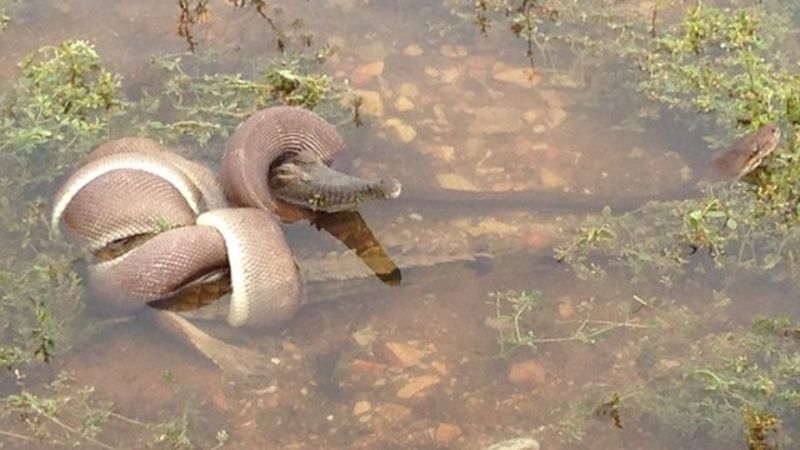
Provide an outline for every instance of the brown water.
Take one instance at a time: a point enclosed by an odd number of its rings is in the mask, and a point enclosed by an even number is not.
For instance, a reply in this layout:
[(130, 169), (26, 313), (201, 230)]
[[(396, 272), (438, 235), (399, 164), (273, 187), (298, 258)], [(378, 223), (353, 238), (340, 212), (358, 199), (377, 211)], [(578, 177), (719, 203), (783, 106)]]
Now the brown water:
[[(226, 337), (273, 358), (273, 372), (248, 380), (233, 379), (175, 339), (135, 320), (112, 328), (59, 358), (40, 378), (62, 370), (71, 373), (78, 385), (89, 385), (121, 415), (153, 424), (186, 414), (189, 435), (197, 448), (213, 448), (222, 429), (231, 436), (225, 448), (398, 448), (481, 448), (511, 437), (537, 438), (544, 449), (726, 448), (731, 441), (746, 449), (743, 436), (726, 441), (693, 436), (676, 442), (647, 417), (623, 415), (622, 430), (603, 414), (576, 414), (608, 400), (613, 392), (628, 393), (645, 386), (636, 365), (644, 328), (655, 321), (668, 329), (697, 324), (676, 313), (637, 307), (633, 297), (645, 289), (614, 273), (602, 284), (582, 282), (549, 255), (578, 218), (603, 207), (542, 215), (534, 205), (524, 210), (499, 210), (488, 205), (454, 205), (438, 210), (414, 201), (365, 205), (362, 214), (391, 256), (420, 254), (490, 255), (483, 259), (405, 270), (400, 286), (387, 286), (374, 279), (355, 282), (348, 294), (326, 292), (326, 284), (313, 286), (314, 295), (346, 298), (305, 308), (285, 328), (251, 337), (226, 331)], [(526, 78), (526, 43), (509, 32), (500, 17), (484, 37), (464, 13), (471, 14), (471, 1), (284, 1), (279, 15), (270, 10), (278, 26), (288, 30), (296, 17), (303, 20), (301, 31), (313, 34), (314, 47), (327, 41), (337, 50), (321, 70), (363, 92), (365, 126), (341, 125), (349, 152), (341, 167), (360, 175), (393, 175), (413, 189), (529, 190), (625, 196), (665, 190), (690, 181), (693, 170), (710, 156), (699, 132), (687, 133), (679, 117), (660, 121), (640, 119), (655, 108), (629, 87), (634, 68), (594, 61), (560, 43), (544, 44), (547, 53), (534, 52), (538, 69), (534, 78)], [(0, 81), (16, 76), (15, 62), (39, 46), (77, 37), (94, 43), (108, 68), (123, 75), (125, 87), (133, 97), (148, 77), (150, 55), (185, 51), (188, 43), (174, 32), (179, 11), (174, 2), (77, 0), (66, 2), (28, 1), (11, 9), (12, 20), (0, 39)], [(737, 307), (716, 312), (706, 302), (721, 281), (697, 276), (677, 283), (664, 296), (679, 300), (690, 316), (715, 318), (691, 332), (665, 335), (676, 356), (694, 342), (670, 342), (687, 334), (697, 339), (749, 324), (753, 314), (780, 312), (798, 318), (780, 284), (762, 286), (757, 294), (741, 285), (731, 297)], [(232, 72), (248, 69), (248, 58), (277, 54), (274, 31), (252, 8), (236, 9), (222, 1), (212, 1), (209, 22), (192, 28), (198, 51), (219, 52)], [(510, 289), (542, 291), (535, 332), (546, 341), (534, 348), (522, 347), (506, 358), (498, 357), (497, 331), (487, 324), (496, 312), (488, 293)], [(286, 227), (290, 242), (301, 262), (342, 250), (336, 241), (301, 224)], [(114, 447), (139, 448), (124, 422), (109, 426), (96, 438)], [(571, 339), (590, 319), (618, 325), (592, 343)], [(7, 437), (0, 448), (49, 448), (47, 444)], [(402, 365), (391, 352), (399, 346), (413, 350), (415, 360)], [(570, 423), (584, 431), (582, 440), (570, 439)], [(529, 368), (522, 380), (513, 380), (513, 367)], [(296, 35), (290, 35), (289, 49), (298, 49)], [(646, 2), (628, 7), (647, 13)], [(757, 295), (760, 308), (748, 302)]]

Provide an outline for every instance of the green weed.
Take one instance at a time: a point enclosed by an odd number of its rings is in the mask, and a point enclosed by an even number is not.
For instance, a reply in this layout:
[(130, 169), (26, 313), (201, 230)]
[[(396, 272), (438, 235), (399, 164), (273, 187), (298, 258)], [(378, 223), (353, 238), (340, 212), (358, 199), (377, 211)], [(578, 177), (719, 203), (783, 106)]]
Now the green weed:
[(578, 308), (586, 315), (574, 325), (570, 323), (563, 326), (556, 325), (542, 318), (540, 308), (542, 302), (541, 293), (537, 291), (507, 291), (503, 292), (492, 292), (488, 294), (490, 300), (488, 304), (494, 306), (494, 316), (487, 319), (486, 324), (498, 332), (499, 356), (505, 357), (522, 347), (536, 347), (543, 344), (571, 342), (578, 342), (591, 345), (596, 343), (598, 339), (614, 330), (626, 328), (634, 329), (647, 328), (648, 326), (632, 321), (628, 312), (624, 313), (621, 320), (605, 320), (592, 318), (592, 299), (584, 303)]
[[(202, 146), (214, 138), (223, 139), (229, 136), (233, 129), (253, 112), (275, 104), (293, 105), (313, 109), (329, 103), (343, 90), (340, 86), (335, 85), (329, 77), (309, 72), (314, 62), (300, 56), (276, 62), (270, 62), (256, 69), (257, 74), (251, 78), (238, 74), (194, 74), (198, 65), (203, 67), (202, 57), (178, 57), (153, 58), (152, 63), (165, 77), (163, 95), (158, 97), (146, 96), (139, 105), (142, 117), (140, 131), (173, 143), (186, 136)], [(148, 116), (155, 112), (168, 120), (153, 120)]]

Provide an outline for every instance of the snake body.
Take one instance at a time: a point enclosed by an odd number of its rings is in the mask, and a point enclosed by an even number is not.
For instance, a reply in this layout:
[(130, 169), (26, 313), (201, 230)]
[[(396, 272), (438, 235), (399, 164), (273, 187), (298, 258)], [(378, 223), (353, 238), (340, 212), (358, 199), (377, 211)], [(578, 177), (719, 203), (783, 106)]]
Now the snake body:
[[(70, 239), (86, 251), (89, 257), (88, 282), (92, 295), (103, 304), (125, 312), (136, 311), (147, 305), (167, 302), (207, 280), (229, 278), (232, 292), (227, 321), (234, 326), (270, 327), (290, 319), (306, 298), (303, 282), (279, 224), (279, 220), (290, 221), (309, 216), (308, 209), (279, 200), (270, 192), (269, 175), (272, 169), (292, 160), (313, 160), (326, 167), (343, 147), (342, 139), (333, 127), (316, 114), (299, 108), (275, 107), (257, 112), (239, 126), (229, 141), (222, 158), (219, 179), (205, 167), (182, 157), (147, 138), (124, 138), (106, 142), (88, 155), (56, 194), (53, 202), (52, 227), (63, 225)], [(346, 178), (347, 182), (339, 185), (356, 193), (365, 192), (372, 182)]]

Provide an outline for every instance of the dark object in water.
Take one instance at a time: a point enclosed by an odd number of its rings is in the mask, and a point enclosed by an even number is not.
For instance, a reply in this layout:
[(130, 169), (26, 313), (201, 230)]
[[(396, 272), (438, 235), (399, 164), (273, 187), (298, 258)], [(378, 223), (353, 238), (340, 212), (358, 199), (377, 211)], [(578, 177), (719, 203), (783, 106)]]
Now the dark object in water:
[(781, 131), (774, 123), (768, 123), (754, 132), (739, 139), (726, 149), (715, 154), (713, 159), (712, 176), (717, 179), (736, 178), (743, 177), (758, 167), (765, 158), (773, 152), (781, 138)]

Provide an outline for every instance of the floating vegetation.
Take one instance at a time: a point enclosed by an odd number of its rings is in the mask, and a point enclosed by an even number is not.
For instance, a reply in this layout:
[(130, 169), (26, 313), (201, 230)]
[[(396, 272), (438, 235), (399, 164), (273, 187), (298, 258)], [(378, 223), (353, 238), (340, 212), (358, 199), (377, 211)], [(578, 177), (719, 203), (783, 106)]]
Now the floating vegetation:
[(158, 97), (147, 97), (141, 102), (143, 111), (158, 109), (160, 118), (168, 116), (169, 120), (142, 120), (142, 132), (173, 143), (186, 135), (202, 146), (214, 137), (227, 138), (234, 128), (253, 112), (271, 105), (280, 104), (299, 106), (309, 109), (326, 108), (332, 111), (332, 100), (344, 92), (344, 88), (334, 83), (329, 76), (315, 73), (309, 70), (317, 64), (317, 60), (298, 56), (275, 62), (271, 61), (254, 70), (256, 75), (248, 77), (238, 73), (234, 74), (217, 73), (209, 74), (197, 67), (204, 68), (202, 58), (177, 56), (165, 58), (153, 58), (152, 63), (165, 74), (163, 94)]
[[(578, 342), (586, 344), (595, 344), (600, 337), (618, 329), (626, 328), (639, 329), (648, 328), (648, 326), (631, 319), (632, 312), (626, 312), (620, 320), (604, 320), (592, 318), (593, 305), (591, 300), (581, 305), (580, 309), (585, 315), (582, 319), (567, 323), (568, 327), (555, 325), (541, 317), (541, 293), (537, 291), (506, 291), (489, 293), (489, 303), (495, 307), (495, 315), (486, 320), (487, 325), (498, 332), (499, 353), (501, 357), (508, 356), (521, 347), (536, 347), (542, 344), (572, 342)], [(566, 334), (564, 328), (569, 330)]]

